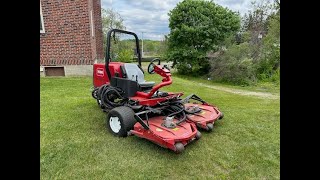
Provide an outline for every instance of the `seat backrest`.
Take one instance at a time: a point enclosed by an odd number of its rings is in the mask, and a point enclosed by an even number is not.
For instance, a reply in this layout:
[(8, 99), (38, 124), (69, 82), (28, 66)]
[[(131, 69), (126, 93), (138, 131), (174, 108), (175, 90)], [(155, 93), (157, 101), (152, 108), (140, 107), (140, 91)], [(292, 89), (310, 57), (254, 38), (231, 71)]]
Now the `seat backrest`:
[(144, 75), (140, 68), (139, 68), (137, 64), (129, 63), (125, 63), (124, 66), (125, 72), (126, 70), (127, 79), (131, 80), (136, 81), (136, 75), (137, 77), (138, 83), (144, 82), (145, 81), (144, 79)]

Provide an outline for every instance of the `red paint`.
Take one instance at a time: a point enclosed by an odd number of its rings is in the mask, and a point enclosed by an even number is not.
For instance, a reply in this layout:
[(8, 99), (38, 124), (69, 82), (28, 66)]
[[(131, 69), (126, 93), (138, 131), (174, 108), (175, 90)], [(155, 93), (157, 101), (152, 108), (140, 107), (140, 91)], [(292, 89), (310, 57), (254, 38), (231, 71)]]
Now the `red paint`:
[[(203, 109), (195, 115), (188, 115), (188, 119), (184, 122), (177, 126), (177, 129), (170, 129), (160, 125), (163, 123), (164, 116), (159, 116), (150, 118), (148, 122), (149, 124), (149, 130), (144, 129), (140, 123), (136, 123), (133, 130), (131, 130), (132, 134), (133, 134), (139, 137), (147, 139), (163, 147), (176, 151), (175, 144), (179, 142), (183, 144), (184, 146), (195, 139), (196, 134), (198, 130), (197, 129), (196, 124), (202, 128), (206, 129), (208, 123), (213, 123), (220, 117), (221, 113), (217, 107), (206, 104), (193, 104), (189, 103), (185, 104), (185, 108), (196, 105)], [(172, 83), (171, 75), (170, 71), (164, 68), (159, 65), (153, 67), (155, 72), (163, 77), (162, 82), (153, 87), (151, 91), (148, 93), (138, 91), (135, 96), (129, 98), (132, 100), (137, 101), (139, 105), (149, 106), (152, 107), (158, 105), (171, 99), (182, 97), (183, 93), (168, 93), (168, 96), (164, 97), (155, 98), (151, 98), (154, 93), (162, 87), (169, 85)], [(94, 85), (95, 87), (99, 87), (104, 84), (110, 83), (105, 68), (105, 64), (94, 64), (94, 75), (93, 73)], [(112, 77), (114, 77), (117, 72), (119, 75), (119, 77), (123, 77), (120, 66), (124, 64), (120, 62), (109, 62), (109, 69)], [(176, 118), (174, 121), (177, 122)]]
[[(158, 117), (153, 117), (149, 119), (148, 124), (149, 122), (149, 130), (144, 129), (142, 125), (140, 123), (136, 123), (133, 130), (130, 131), (136, 136), (147, 139), (163, 147), (168, 148), (174, 151), (176, 151), (175, 147), (175, 143), (180, 142), (185, 146), (195, 138), (197, 131), (197, 129), (194, 123), (184, 122), (172, 129), (161, 126), (163, 122), (164, 116), (156, 116)], [(174, 119), (174, 122), (177, 122), (179, 120)]]
[[(101, 64), (94, 64), (93, 67), (93, 79), (94, 87), (99, 87), (105, 84), (109, 84), (110, 82), (109, 77), (108, 79), (107, 73), (105, 69), (105, 64), (99, 63)], [(125, 63), (119, 62), (110, 62), (109, 65), (109, 69), (112, 77), (116, 75), (114, 74), (117, 73), (119, 74), (119, 77), (123, 77), (120, 67), (120, 66), (124, 64)]]
[(152, 106), (150, 107), (157, 105), (157, 104), (168, 100), (171, 99), (178, 97), (180, 97), (184, 94), (182, 93), (168, 93), (169, 95), (165, 97), (155, 98), (148, 98), (144, 96), (141, 96), (140, 93), (142, 92), (138, 92), (137, 91), (136, 96), (131, 97), (130, 99), (135, 101), (139, 101), (139, 105), (141, 105)]
[(184, 105), (186, 109), (191, 106), (200, 106), (198, 107), (202, 110), (199, 112), (195, 114), (197, 115), (188, 115), (188, 119), (193, 122), (197, 124), (202, 128), (206, 129), (208, 123), (213, 123), (220, 117), (221, 113), (217, 107), (209, 105), (203, 104), (196, 104), (188, 103)]
[(135, 93), (137, 94), (137, 96), (144, 98), (151, 98), (154, 93), (162, 87), (172, 84), (171, 74), (169, 70), (160, 66), (161, 65), (158, 65), (154, 66), (154, 71), (161, 76), (164, 77), (161, 83), (153, 87), (151, 91), (149, 93), (139, 92)]
[[(148, 93), (146, 93), (138, 91), (135, 96), (129, 98), (131, 99), (139, 102), (140, 105), (154, 106), (169, 99), (182, 96), (184, 94), (182, 93), (169, 93), (168, 92), (169, 96), (161, 98), (151, 98), (154, 93), (162, 87), (172, 84), (171, 74), (169, 70), (160, 66), (161, 65), (157, 65), (153, 67), (155, 72), (163, 77), (162, 82), (153, 87), (151, 91)], [(93, 79), (94, 87), (99, 87), (105, 84), (109, 84), (110, 82), (105, 69), (105, 64), (94, 64), (93, 67)], [(122, 73), (121, 72), (120, 66), (124, 64), (125, 63), (119, 62), (110, 62), (109, 64), (109, 68), (111, 75), (111, 77), (115, 77), (115, 73), (119, 73), (119, 77), (123, 77)]]

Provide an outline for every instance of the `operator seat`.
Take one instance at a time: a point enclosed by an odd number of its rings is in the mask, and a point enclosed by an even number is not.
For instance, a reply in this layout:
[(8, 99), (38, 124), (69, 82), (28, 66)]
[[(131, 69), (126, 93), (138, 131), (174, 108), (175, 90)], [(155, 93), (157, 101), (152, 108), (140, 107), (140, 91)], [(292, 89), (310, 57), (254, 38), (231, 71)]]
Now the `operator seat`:
[(148, 81), (145, 81), (143, 72), (142, 71), (138, 66), (137, 64), (129, 63), (124, 63), (124, 68), (127, 79), (135, 81), (137, 81), (141, 88), (152, 88), (154, 86), (155, 82), (151, 81), (147, 82)]

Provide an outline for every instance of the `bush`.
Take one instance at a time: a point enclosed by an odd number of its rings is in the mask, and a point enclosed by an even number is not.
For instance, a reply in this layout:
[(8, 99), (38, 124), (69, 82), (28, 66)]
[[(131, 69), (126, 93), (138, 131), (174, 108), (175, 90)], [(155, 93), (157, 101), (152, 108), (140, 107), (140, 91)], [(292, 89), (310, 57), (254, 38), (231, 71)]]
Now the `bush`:
[(253, 65), (253, 61), (250, 57), (251, 51), (249, 44), (246, 42), (239, 45), (233, 45), (228, 48), (223, 54), (217, 58), (211, 59), (210, 63), (211, 69), (210, 75), (213, 80), (233, 83), (236, 84), (247, 85), (256, 83), (255, 69)]
[(226, 47), (227, 51), (226, 51), (216, 59), (211, 60), (211, 74), (212, 78), (221, 81), (230, 82), (236, 84), (251, 84), (257, 82), (257, 80), (265, 82), (273, 82), (279, 85), (280, 81), (280, 27), (279, 14), (275, 14), (272, 18), (269, 19), (268, 33), (261, 40), (252, 41), (253, 34), (249, 30), (235, 36), (233, 35), (225, 39), (225, 40), (221, 45)]
[(204, 75), (209, 73), (210, 67), (209, 61), (205, 58), (202, 58), (202, 60), (195, 61), (189, 62), (185, 62), (179, 63), (175, 66), (177, 66), (177, 70), (179, 74), (186, 75), (199, 76)]
[(117, 61), (121, 62), (125, 62), (127, 63), (132, 61), (133, 59), (133, 51), (129, 49), (130, 50), (126, 49), (122, 49), (118, 54)]
[(185, 75), (189, 75), (192, 74), (192, 66), (190, 64), (184, 63), (179, 63), (177, 66), (177, 70), (179, 74)]
[(256, 65), (257, 73), (259, 79), (263, 81), (269, 81), (269, 80), (273, 81), (274, 77), (273, 78), (274, 75), (279, 77), (279, 75), (275, 74), (280, 72), (279, 67), (280, 69), (280, 44), (279, 39), (275, 37), (270, 34), (268, 34), (265, 38), (263, 42), (263, 46), (261, 54), (262, 54), (261, 58), (259, 60)]
[(280, 83), (280, 68), (276, 70), (274, 74), (273, 74), (271, 78), (272, 82), (274, 82), (279, 85)]

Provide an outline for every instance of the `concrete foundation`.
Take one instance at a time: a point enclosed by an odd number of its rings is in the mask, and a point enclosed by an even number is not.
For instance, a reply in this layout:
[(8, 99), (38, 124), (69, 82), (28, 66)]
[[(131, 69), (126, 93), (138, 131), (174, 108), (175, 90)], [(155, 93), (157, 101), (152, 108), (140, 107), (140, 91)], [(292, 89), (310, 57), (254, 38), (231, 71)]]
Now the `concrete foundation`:
[[(65, 76), (93, 76), (93, 65), (66, 65), (65, 67), (64, 65)], [(46, 76), (45, 73), (46, 66), (40, 66), (40, 75), (41, 77)]]
[(68, 76), (93, 76), (93, 65), (66, 65), (68, 66), (64, 66), (65, 70), (65, 75)]

